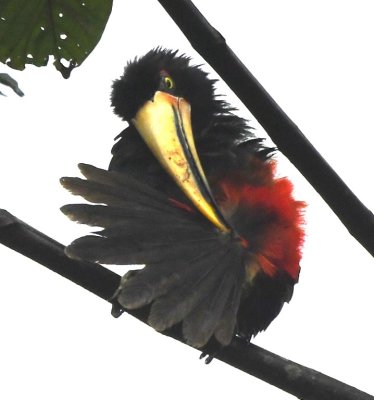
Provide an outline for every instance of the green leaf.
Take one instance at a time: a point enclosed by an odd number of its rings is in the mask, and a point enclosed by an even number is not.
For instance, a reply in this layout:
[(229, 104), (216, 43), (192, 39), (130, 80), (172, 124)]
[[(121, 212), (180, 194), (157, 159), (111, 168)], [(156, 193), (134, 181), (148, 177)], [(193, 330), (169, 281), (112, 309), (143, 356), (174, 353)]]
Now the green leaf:
[(80, 65), (95, 47), (101, 37), (112, 9), (112, 0), (0, 0), (0, 61), (17, 70), (23, 70), (26, 64), (32, 64), (38, 66), (46, 66), (50, 55), (54, 57), (54, 65), (62, 74), (64, 78), (68, 78), (73, 68)]
[[(17, 81), (15, 80), (9, 75), (5, 73), (0, 73), (0, 83), (10, 87), (15, 93), (21, 97), (25, 95), (24, 94), (19, 87)], [(0, 94), (4, 95), (1, 92), (0, 93)]]

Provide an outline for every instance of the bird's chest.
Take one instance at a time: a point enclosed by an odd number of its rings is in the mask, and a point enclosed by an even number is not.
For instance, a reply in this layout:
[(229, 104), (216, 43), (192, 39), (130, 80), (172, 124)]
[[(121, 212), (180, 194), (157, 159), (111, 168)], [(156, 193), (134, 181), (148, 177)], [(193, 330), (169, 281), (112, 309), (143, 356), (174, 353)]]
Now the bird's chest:
[(237, 181), (226, 178), (215, 183), (214, 188), (214, 194), (218, 205), (224, 217), (236, 232), (238, 236), (244, 239), (248, 245), (248, 250), (255, 253), (262, 251), (274, 229), (286, 229), (288, 223), (283, 219), (278, 210), (274, 205), (277, 201), (277, 195), (271, 186), (255, 186), (243, 181)]

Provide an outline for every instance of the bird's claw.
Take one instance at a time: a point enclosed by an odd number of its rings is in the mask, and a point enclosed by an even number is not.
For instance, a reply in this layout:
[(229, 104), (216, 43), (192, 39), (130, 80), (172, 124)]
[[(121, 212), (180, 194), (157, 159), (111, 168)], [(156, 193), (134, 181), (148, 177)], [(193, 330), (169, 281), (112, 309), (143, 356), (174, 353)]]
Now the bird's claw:
[(205, 345), (200, 356), (200, 359), (205, 359), (204, 361), (207, 365), (211, 363), (213, 359), (217, 356), (222, 349), (223, 347), (218, 341), (213, 338), (211, 338), (209, 342)]
[(121, 316), (125, 310), (116, 300), (113, 300), (112, 303), (111, 315), (115, 318), (117, 318)]
[(121, 316), (125, 311), (125, 309), (122, 305), (118, 303), (117, 299), (123, 288), (125, 282), (133, 276), (139, 271), (137, 270), (129, 270), (121, 279), (118, 287), (114, 293), (108, 300), (108, 301), (112, 303), (111, 315), (115, 318), (117, 318)]
[(199, 360), (200, 358), (200, 360), (205, 358), (204, 362), (206, 365), (210, 364), (213, 359), (214, 359), (215, 355), (216, 354), (209, 354), (208, 352), (204, 351), (200, 354)]
[(239, 340), (246, 345), (249, 345), (251, 342), (251, 340), (253, 336), (252, 334), (244, 335), (237, 334), (236, 337)]

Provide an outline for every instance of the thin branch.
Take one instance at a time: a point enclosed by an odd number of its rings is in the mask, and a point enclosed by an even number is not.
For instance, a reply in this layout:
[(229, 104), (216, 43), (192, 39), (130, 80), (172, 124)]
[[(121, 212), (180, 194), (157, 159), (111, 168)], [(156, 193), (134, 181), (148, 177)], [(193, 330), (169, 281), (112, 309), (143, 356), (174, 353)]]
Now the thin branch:
[(158, 0), (163, 7), (182, 31), (193, 47), (216, 71), (245, 105), (266, 131), (282, 153), (293, 163), (321, 196), (353, 236), (374, 256), (374, 214), (361, 203), (361, 202), (318, 152), (307, 139), (292, 120), (284, 112), (228, 46), (223, 36), (213, 27), (209, 23), (190, 0)]
[[(305, 400), (374, 400), (374, 397), (359, 390), (311, 369), (295, 363), (252, 344), (247, 344), (236, 338), (231, 345), (224, 349), (215, 357), (230, 365), (265, 381), (287, 392)], [(36, 261), (90, 291), (103, 299), (110, 301), (120, 282), (120, 276), (96, 263), (75, 261), (67, 257), (64, 252), (64, 246), (13, 216), (9, 212), (0, 209), (0, 243)], [(143, 311), (127, 312), (146, 324), (147, 316)], [(179, 341), (184, 342), (179, 330), (170, 330), (167, 335)]]
[(0, 242), (6, 246), (43, 265), (55, 272), (79, 285), (107, 301), (112, 296), (115, 290), (119, 286), (120, 278), (118, 275), (98, 264), (73, 260), (66, 256), (63, 245), (49, 237), (20, 220), (5, 210), (0, 209)]
[[(25, 95), (24, 94), (18, 85), (18, 82), (12, 78), (9, 74), (5, 73), (0, 73), (0, 84), (6, 85), (7, 86), (11, 88), (18, 96), (22, 97)], [(2, 94), (1, 91), (0, 94)]]

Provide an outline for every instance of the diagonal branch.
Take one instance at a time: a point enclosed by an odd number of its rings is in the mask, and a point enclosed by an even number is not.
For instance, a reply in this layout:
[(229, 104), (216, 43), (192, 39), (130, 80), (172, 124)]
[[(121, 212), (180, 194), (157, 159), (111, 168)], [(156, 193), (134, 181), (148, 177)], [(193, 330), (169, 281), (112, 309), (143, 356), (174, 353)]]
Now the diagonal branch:
[[(252, 344), (247, 344), (236, 338), (231, 345), (224, 349), (215, 357), (230, 365), (265, 381), (287, 392), (305, 400), (374, 400), (374, 397), (346, 384), (329, 377), (321, 373), (288, 360)], [(0, 243), (28, 257), (81, 286), (100, 297), (109, 301), (115, 292), (120, 282), (120, 276), (98, 264), (73, 260), (67, 257), (64, 252), (64, 246), (18, 219), (6, 211), (0, 209)], [(183, 343), (183, 338), (179, 332), (170, 330), (167, 335)], [(147, 316), (143, 313), (129, 311), (130, 314), (146, 323)]]
[(374, 255), (374, 214), (361, 203), (361, 202), (318, 152), (289, 117), (285, 113), (228, 46), (223, 36), (213, 27), (209, 23), (190, 0), (158, 0), (190, 42), (193, 48), (210, 64), (246, 106), (266, 131), (282, 153), (293, 163), (321, 196), (353, 236), (366, 248), (368, 252)]

